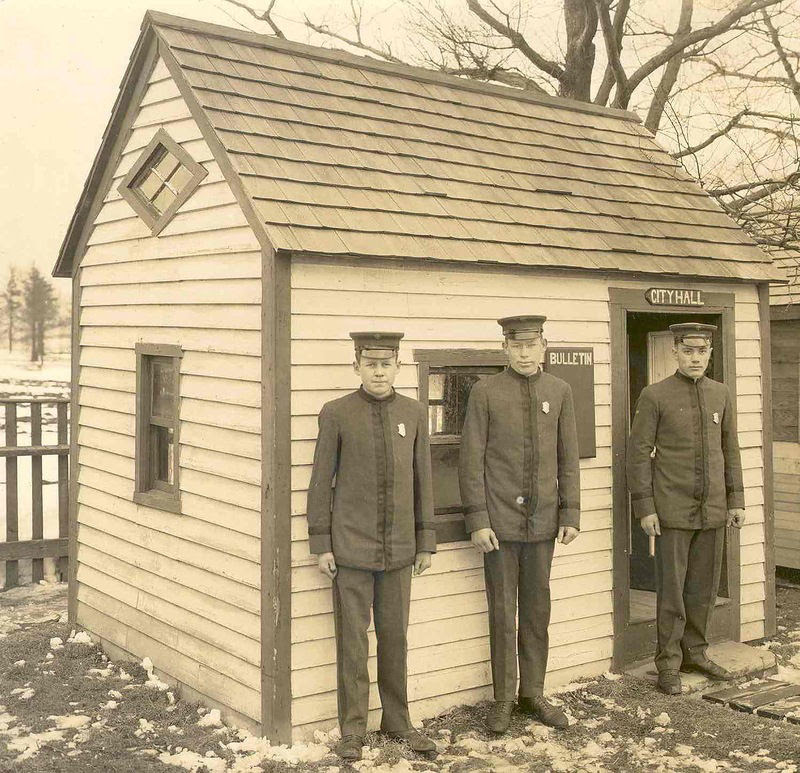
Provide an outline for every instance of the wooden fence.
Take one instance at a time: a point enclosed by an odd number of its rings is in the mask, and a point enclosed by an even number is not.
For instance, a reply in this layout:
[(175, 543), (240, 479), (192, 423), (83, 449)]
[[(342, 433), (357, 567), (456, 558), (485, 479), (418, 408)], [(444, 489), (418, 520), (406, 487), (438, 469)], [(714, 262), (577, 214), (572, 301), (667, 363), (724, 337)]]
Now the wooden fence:
[[(0, 562), (5, 562), (5, 589), (19, 585), (19, 559), (31, 559), (32, 582), (43, 580), (43, 558), (58, 558), (60, 575), (65, 578), (68, 547), (69, 471), (68, 410), (69, 398), (61, 397), (23, 398), (0, 398), (0, 405), (4, 408), (5, 430), (5, 445), (0, 448), (0, 458), (5, 458), (6, 488), (5, 494), (6, 520), (5, 543), (0, 534)], [(44, 484), (42, 469), (43, 457), (55, 454), (58, 458), (57, 490), (58, 494), (58, 538), (44, 539)], [(19, 541), (20, 498), (18, 461), (20, 457), (31, 457), (31, 540)], [(42, 445), (42, 407), (52, 405), (56, 407), (57, 445)], [(18, 424), (27, 421), (28, 416), (18, 416), (18, 407), (30, 405), (30, 445), (18, 445)]]

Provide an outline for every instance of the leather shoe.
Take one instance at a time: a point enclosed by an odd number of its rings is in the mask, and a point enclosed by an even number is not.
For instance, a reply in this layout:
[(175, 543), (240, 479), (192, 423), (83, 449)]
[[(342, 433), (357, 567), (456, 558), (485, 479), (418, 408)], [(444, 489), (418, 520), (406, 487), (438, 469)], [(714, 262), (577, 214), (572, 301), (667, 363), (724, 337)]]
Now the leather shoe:
[(414, 728), (411, 728), (405, 731), (395, 732), (386, 731), (385, 735), (390, 738), (408, 743), (412, 751), (419, 753), (427, 753), (436, 752), (437, 748), (434, 742), (422, 733)]
[(492, 733), (501, 734), (506, 732), (510, 726), (511, 716), (514, 705), (513, 701), (495, 701), (489, 710), (486, 720), (486, 726)]
[(705, 657), (704, 659), (692, 662), (684, 662), (680, 670), (684, 672), (696, 672), (701, 673), (717, 681), (726, 681), (734, 678), (734, 674), (715, 662)]
[(364, 738), (356, 735), (345, 735), (335, 749), (336, 754), (343, 759), (350, 760), (362, 760), (362, 747), (364, 744)]
[(569, 725), (569, 721), (564, 711), (549, 702), (543, 696), (537, 695), (529, 697), (525, 696), (520, 696), (518, 700), (519, 707), (522, 712), (536, 717), (544, 724), (557, 729), (566, 729)]
[(682, 690), (681, 680), (677, 669), (666, 669), (658, 672), (657, 688), (663, 693), (670, 695), (676, 695), (681, 694)]

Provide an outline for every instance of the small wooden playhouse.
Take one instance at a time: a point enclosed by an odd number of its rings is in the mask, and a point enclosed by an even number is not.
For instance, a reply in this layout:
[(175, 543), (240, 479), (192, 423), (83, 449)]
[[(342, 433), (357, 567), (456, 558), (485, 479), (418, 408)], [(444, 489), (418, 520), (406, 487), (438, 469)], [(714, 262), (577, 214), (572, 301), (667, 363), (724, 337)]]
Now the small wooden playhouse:
[(570, 547), (556, 549), (549, 684), (601, 673), (653, 652), (653, 571), (631, 526), (623, 463), (630, 408), (643, 385), (669, 372), (667, 324), (687, 316), (719, 325), (712, 370), (736, 395), (749, 524), (730, 536), (713, 631), (718, 638), (749, 641), (774, 630), (768, 284), (777, 275), (770, 262), (653, 140), (633, 114), (463, 80), (226, 28), (148, 12), (101, 145), (53, 272), (72, 279), (74, 290), (71, 614), (114, 654), (149, 655), (160, 673), (231, 719), (284, 742), (336, 724), (335, 669), (330, 589), (309, 555), (304, 511), (320, 406), (355, 387), (349, 330), (373, 327), (405, 330), (398, 389), (429, 403), (440, 548), (431, 571), (413, 581), (408, 685), (415, 719), (489, 697), (488, 633), (480, 556), (465, 541), (454, 477), (460, 416), (470, 383), (502, 365), (496, 318), (520, 312), (545, 313), (550, 347), (544, 365), (572, 381), (581, 418), (582, 534)]

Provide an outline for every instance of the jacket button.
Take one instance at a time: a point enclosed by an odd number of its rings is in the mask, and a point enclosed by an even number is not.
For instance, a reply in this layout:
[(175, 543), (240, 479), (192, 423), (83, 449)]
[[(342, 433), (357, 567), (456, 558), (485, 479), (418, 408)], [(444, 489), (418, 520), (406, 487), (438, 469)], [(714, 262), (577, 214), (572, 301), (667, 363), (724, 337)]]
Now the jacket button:
[(516, 498), (516, 502), (519, 506), (520, 505), (524, 504), (525, 500), (525, 497), (523, 496), (519, 496)]

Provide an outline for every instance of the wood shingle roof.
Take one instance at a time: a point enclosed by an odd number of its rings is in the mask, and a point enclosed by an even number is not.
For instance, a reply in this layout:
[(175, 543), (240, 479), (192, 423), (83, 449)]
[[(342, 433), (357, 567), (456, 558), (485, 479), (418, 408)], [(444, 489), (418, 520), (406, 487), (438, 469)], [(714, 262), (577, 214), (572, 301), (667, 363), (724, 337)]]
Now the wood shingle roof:
[(769, 259), (654, 140), (632, 114), (454, 78), (329, 50), (149, 12), (146, 21), (159, 41), (159, 49), (183, 91), (218, 139), (271, 248), (305, 252), (501, 263), (759, 280), (778, 277)]

